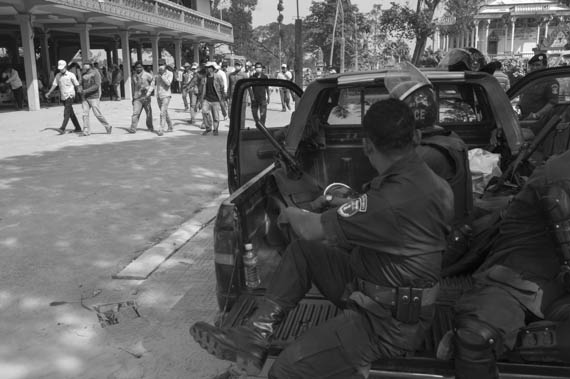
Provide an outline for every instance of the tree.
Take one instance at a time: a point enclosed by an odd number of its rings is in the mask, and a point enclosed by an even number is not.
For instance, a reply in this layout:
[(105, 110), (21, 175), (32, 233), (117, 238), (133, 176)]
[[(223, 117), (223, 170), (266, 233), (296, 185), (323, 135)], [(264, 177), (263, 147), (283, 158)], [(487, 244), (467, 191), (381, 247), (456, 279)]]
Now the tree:
[[(239, 55), (248, 56), (250, 51), (254, 48), (254, 43), (252, 40), (252, 13), (257, 5), (258, 0), (231, 0), (231, 5), (229, 9), (225, 10), (222, 13), (223, 20), (231, 23), (233, 27), (234, 41), (233, 48), (233, 52)], [(219, 14), (218, 4), (220, 3), (220, 0), (214, 0), (213, 7), (214, 14)]]
[(432, 35), (435, 29), (435, 25), (433, 22), (433, 15), (436, 8), (439, 4), (441, 0), (419, 0), (415, 11), (407, 5), (402, 6), (393, 2), (391, 4), (391, 8), (383, 12), (381, 18), (381, 30), (388, 35), (395, 36), (397, 40), (404, 39), (416, 40), (416, 44), (412, 58), (414, 64), (418, 63), (421, 55), (425, 48), (427, 38)]
[(471, 27), (474, 21), (474, 17), (477, 13), (484, 0), (447, 0), (446, 2), (445, 9), (448, 14), (455, 17), (456, 21), (454, 25), (447, 26), (450, 32), (455, 33), (467, 32)]
[[(322, 2), (313, 1), (310, 10), (311, 13), (303, 20), (304, 28), (304, 51), (315, 51), (320, 47), (324, 53), (325, 61), (329, 61), (331, 50), (334, 52), (333, 57), (333, 66), (340, 66), (341, 56), (341, 48), (340, 50), (341, 39), (335, 36), (333, 49), (333, 28), (337, 11), (337, 1), (330, 1)], [(349, 37), (345, 47), (345, 60), (348, 66), (352, 65), (358, 45), (358, 38), (369, 29), (363, 14), (358, 11), (358, 7), (350, 4), (347, 0), (341, 0), (343, 14), (338, 15), (336, 34), (341, 35), (342, 28), (344, 28), (344, 34)]]
[[(273, 77), (272, 72), (278, 69), (280, 62), (285, 63), (291, 66), (294, 64), (295, 51), (294, 28), (294, 24), (286, 24), (280, 25), (277, 21), (267, 25), (259, 26), (253, 30), (252, 36), (253, 48), (248, 52), (248, 56), (253, 62), (258, 61), (264, 64), (268, 69), (268, 75)], [(281, 39), (281, 46), (282, 56), (284, 59), (280, 60), (279, 55), (280, 48), (279, 43)], [(279, 33), (280, 29), (281, 35)]]

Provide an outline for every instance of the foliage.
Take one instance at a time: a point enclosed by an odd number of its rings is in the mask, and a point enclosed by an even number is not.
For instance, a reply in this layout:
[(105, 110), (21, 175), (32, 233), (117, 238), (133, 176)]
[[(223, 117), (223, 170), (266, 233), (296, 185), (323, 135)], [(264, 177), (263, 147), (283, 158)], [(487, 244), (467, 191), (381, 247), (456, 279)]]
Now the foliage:
[(419, 66), (422, 67), (436, 67), (443, 58), (443, 56), (446, 54), (441, 50), (434, 51), (432, 47), (428, 47), (422, 54), (422, 55), (419, 62)]
[[(303, 31), (304, 35), (304, 51), (315, 51), (320, 47), (324, 54), (325, 63), (330, 64), (330, 58), (333, 41), (333, 29), (337, 7), (336, 2), (321, 2), (313, 1), (310, 10), (311, 13), (304, 19)], [(339, 12), (337, 22), (337, 26), (335, 34), (332, 66), (336, 67), (340, 67), (341, 60), (340, 56), (341, 52), (341, 37), (344, 26), (345, 44), (345, 66), (349, 67), (354, 64), (355, 52), (360, 49), (362, 34), (369, 31), (369, 26), (365, 20), (363, 14), (358, 11), (358, 7), (341, 1), (343, 12)]]
[[(231, 4), (230, 8), (221, 12), (223, 20), (230, 22), (233, 26), (234, 42), (233, 47), (233, 51), (235, 54), (247, 56), (254, 46), (254, 42), (252, 40), (252, 13), (257, 5), (258, 0), (231, 0)], [(213, 5), (213, 14), (219, 14), (220, 12), (218, 6), (221, 0), (214, 0)]]
[(294, 24), (288, 24), (280, 25), (276, 22), (267, 25), (259, 26), (253, 30), (252, 37), (253, 45), (251, 50), (247, 52), (247, 56), (253, 61), (258, 61), (267, 66), (267, 72), (269, 76), (273, 76), (273, 73), (278, 70), (280, 61), (279, 56), (279, 35), (282, 39), (281, 44), (282, 57), (281, 62), (288, 64), (290, 68), (294, 66), (295, 52), (295, 29)]
[(463, 31), (467, 31), (471, 26), (474, 20), (474, 15), (477, 14), (479, 8), (484, 2), (484, 0), (447, 0), (446, 2), (445, 9), (448, 14), (453, 16), (457, 19), (455, 25), (451, 25), (446, 27), (451, 33), (457, 33)]
[(392, 2), (391, 7), (382, 13), (381, 20), (381, 29), (387, 36), (394, 36), (396, 40), (405, 39), (416, 40), (416, 45), (412, 59), (413, 63), (418, 63), (420, 56), (423, 51), (428, 37), (432, 35), (435, 29), (435, 25), (432, 20), (435, 9), (441, 0), (418, 0), (417, 10), (411, 9), (408, 4), (402, 5)]
[(500, 61), (502, 65), (501, 70), (507, 74), (509, 78), (511, 86), (517, 81), (519, 80), (527, 74), (526, 69), (526, 60), (519, 58), (507, 58)]
[[(392, 57), (397, 62), (406, 61), (410, 61), (410, 49), (407, 43), (404, 40), (400, 39), (396, 40), (387, 41), (384, 48), (382, 52), (385, 57)], [(383, 64), (390, 64), (395, 62), (390, 63), (386, 62)]]

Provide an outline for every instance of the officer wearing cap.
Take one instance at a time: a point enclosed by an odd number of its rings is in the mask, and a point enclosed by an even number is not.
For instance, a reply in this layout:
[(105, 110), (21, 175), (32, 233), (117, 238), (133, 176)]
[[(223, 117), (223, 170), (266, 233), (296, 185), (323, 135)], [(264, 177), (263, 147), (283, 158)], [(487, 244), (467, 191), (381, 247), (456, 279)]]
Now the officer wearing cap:
[[(559, 83), (554, 79), (545, 79), (538, 82), (526, 90), (521, 95), (519, 105), (523, 119), (532, 120), (537, 120), (546, 118), (554, 106), (558, 102), (559, 90)], [(541, 53), (534, 56), (529, 60), (528, 64), (529, 72), (532, 72), (548, 68), (547, 58), (546, 54)]]
[(347, 378), (366, 377), (370, 362), (378, 359), (403, 356), (419, 347), (423, 335), (432, 317), (441, 263), (441, 253), (445, 246), (445, 234), (453, 213), (453, 193), (448, 183), (431, 171), (415, 152), (415, 145), (418, 137), (411, 109), (402, 100), (388, 99), (373, 104), (363, 118), (364, 139), (363, 150), (378, 174), (364, 194), (342, 205), (319, 214), (293, 207), (286, 208), (280, 216), (280, 222), (288, 224), (301, 239), (289, 244), (263, 298), (244, 326), (222, 329), (200, 322), (193, 325), (190, 332), (200, 345), (221, 359), (233, 360), (253, 375), (261, 369), (267, 356), (270, 338), (289, 310), (294, 308), (315, 283), (323, 295), (344, 311), (339, 315), (307, 331), (284, 349), (269, 371), (269, 378), (307, 378), (328, 377)]

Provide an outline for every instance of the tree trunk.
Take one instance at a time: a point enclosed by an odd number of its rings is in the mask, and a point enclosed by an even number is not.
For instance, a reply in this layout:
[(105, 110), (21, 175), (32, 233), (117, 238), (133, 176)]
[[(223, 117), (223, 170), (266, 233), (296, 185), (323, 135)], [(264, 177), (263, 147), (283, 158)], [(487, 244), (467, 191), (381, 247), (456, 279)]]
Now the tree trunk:
[(425, 49), (425, 47), (427, 40), (427, 36), (422, 36), (418, 38), (417, 39), (412, 58), (412, 64), (416, 65), (416, 67), (419, 63), (421, 56)]

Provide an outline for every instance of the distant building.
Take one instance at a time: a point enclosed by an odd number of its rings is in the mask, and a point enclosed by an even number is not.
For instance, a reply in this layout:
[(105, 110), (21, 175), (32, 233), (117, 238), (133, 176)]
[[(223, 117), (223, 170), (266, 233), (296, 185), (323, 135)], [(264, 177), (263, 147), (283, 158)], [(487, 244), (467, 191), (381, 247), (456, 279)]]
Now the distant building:
[(480, 8), (474, 18), (474, 22), (464, 31), (459, 33), (450, 32), (451, 26), (455, 22), (454, 18), (439, 10), (438, 26), (433, 38), (433, 45), (434, 49), (448, 50), (456, 47), (474, 46), (490, 57), (501, 56), (514, 56), (527, 57), (531, 56), (537, 51), (569, 50), (570, 32), (570, 1), (544, 0), (488, 0)]

